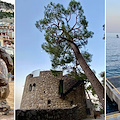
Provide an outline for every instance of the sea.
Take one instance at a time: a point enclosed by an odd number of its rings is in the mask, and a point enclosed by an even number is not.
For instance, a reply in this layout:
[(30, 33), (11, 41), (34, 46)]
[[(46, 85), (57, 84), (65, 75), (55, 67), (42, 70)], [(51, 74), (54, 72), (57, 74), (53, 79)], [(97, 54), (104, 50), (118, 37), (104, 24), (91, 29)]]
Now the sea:
[[(120, 37), (120, 33), (107, 33), (106, 36), (106, 77), (120, 76)], [(119, 38), (117, 38), (117, 34), (119, 37)]]
[[(106, 36), (106, 77), (109, 77), (120, 76), (120, 33), (107, 33)], [(111, 101), (107, 95), (106, 102), (106, 113), (110, 113), (116, 111), (118, 111), (118, 107), (116, 103)]]

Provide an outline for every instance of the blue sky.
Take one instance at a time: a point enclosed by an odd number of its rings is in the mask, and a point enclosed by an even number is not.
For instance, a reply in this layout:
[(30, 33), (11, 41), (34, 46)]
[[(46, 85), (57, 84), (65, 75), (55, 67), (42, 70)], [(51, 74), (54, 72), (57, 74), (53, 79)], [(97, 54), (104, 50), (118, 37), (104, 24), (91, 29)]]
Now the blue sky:
[[(35, 26), (36, 21), (43, 18), (44, 14), (44, 6), (46, 6), (51, 2), (50, 0), (43, 1), (39, 0), (16, 0), (15, 8), (15, 41), (16, 39), (15, 46), (15, 94), (16, 102), (15, 106), (18, 110), (21, 99), (22, 93), (24, 87), (25, 81), (26, 76), (36, 69), (46, 70), (50, 70), (51, 68), (50, 56), (44, 51), (42, 50), (41, 45), (44, 41), (45, 43), (44, 37), (44, 33), (39, 32), (39, 31)], [(86, 17), (88, 22), (88, 29), (94, 32), (94, 34), (93, 38), (89, 40), (88, 45), (83, 49), (87, 50), (93, 55), (91, 65), (91, 69), (95, 70), (98, 77), (100, 72), (105, 70), (105, 46), (104, 48), (105, 41), (101, 38), (103, 38), (104, 32), (102, 27), (105, 22), (105, 9), (104, 0), (96, 1), (98, 0), (80, 0), (81, 4), (84, 10), (84, 14)], [(70, 1), (70, 0), (64, 1), (66, 0), (51, 0), (55, 3), (60, 3), (64, 5), (65, 6), (67, 6)]]
[(113, 33), (120, 33), (120, 10), (119, 12), (120, 4), (120, 0), (106, 0), (106, 32), (110, 33), (108, 32)]

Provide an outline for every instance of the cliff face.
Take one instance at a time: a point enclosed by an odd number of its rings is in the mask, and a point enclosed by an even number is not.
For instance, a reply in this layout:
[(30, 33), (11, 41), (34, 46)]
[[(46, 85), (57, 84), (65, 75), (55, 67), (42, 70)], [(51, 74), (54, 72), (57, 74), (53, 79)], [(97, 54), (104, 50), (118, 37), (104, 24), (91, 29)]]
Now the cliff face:
[(14, 10), (14, 5), (11, 4), (6, 2), (0, 1), (0, 9), (10, 10)]

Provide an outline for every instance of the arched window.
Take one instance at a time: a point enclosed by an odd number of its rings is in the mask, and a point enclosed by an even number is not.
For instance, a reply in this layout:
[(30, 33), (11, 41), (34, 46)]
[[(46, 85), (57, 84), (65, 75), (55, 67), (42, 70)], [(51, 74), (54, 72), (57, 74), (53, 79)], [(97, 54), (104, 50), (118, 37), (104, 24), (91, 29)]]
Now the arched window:
[(32, 91), (32, 85), (30, 83), (29, 87), (29, 91)]
[(34, 82), (33, 86), (33, 90), (34, 92), (36, 88), (36, 84)]

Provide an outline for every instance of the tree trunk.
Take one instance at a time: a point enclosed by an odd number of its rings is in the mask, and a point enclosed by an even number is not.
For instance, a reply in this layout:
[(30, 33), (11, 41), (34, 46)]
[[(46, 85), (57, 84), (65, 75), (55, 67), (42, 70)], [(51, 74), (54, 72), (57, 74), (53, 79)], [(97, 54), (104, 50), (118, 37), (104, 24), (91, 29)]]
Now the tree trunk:
[(104, 109), (104, 88), (93, 72), (89, 67), (83, 57), (79, 50), (78, 46), (74, 43), (73, 42), (69, 42), (73, 51), (74, 51), (75, 56), (79, 63), (82, 69), (90, 82), (95, 91), (95, 92), (97, 95), (99, 99), (99, 100), (101, 103)]

